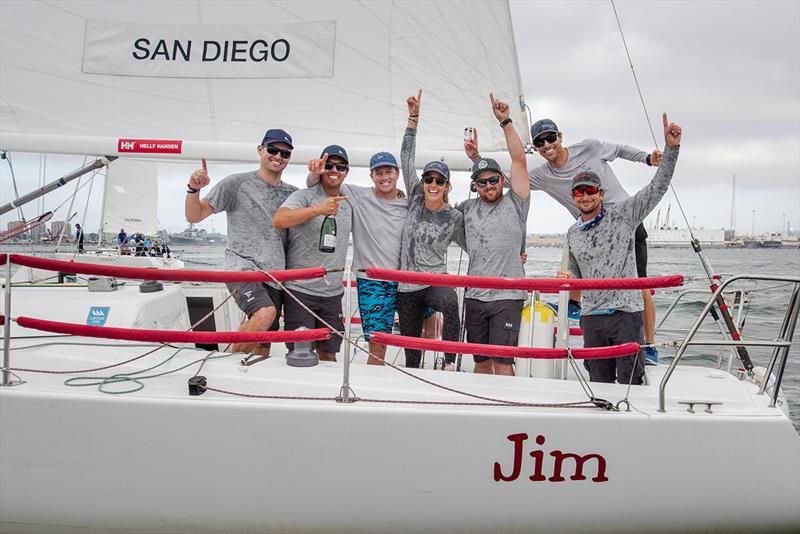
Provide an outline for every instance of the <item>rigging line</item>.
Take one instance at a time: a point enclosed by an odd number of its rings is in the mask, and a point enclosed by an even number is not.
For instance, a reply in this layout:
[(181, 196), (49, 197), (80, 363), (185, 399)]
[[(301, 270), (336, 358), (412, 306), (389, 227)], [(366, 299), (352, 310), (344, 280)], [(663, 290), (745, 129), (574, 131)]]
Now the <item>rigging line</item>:
[[(520, 405), (525, 406), (528, 404), (509, 400), (504, 400), (471, 393), (441, 384), (414, 374), (400, 367), (394, 365), (385, 359), (370, 352), (348, 338), (323, 319), (302, 302), (280, 281), (267, 271), (259, 270), (259, 271), (272, 279), (275, 284), (307, 312), (323, 325), (330, 329), (332, 335), (337, 335), (352, 346), (393, 369), (411, 378), (437, 388), (457, 394), (486, 401), (502, 403), (509, 406)], [(221, 391), (210, 388), (205, 388), (212, 391)], [(349, 354), (343, 357), (349, 358)], [(591, 397), (589, 401), (595, 401)]]
[[(624, 34), (615, 4), (614, 0), (610, 0), (614, 13), (628, 61), (635, 84), (650, 132), (656, 149), (660, 146), (657, 141), (641, 89), (636, 72), (634, 68), (628, 46)], [(669, 185), (686, 225), (692, 240), (696, 240), (693, 231), (686, 214), (672, 182)]]
[[(15, 196), (15, 200), (18, 200), (20, 197), (18, 190), (15, 174), (11, 160), (10, 153), (4, 150), (0, 155), (1, 158), (6, 160), (10, 171)], [(17, 209), (21, 220), (24, 224), (26, 222), (22, 208), (22, 206), (18, 206)]]
[[(75, 189), (70, 197), (70, 204), (67, 213), (68, 216), (74, 212), (72, 210), (74, 205), (74, 201), (80, 188), (80, 186), (83, 176), (79, 176), (77, 181)], [(61, 243), (64, 235), (68, 227), (69, 221), (72, 217), (68, 217), (60, 231), (58, 240), (55, 249), (57, 253)], [(84, 156), (84, 160), (82, 166), (85, 166), (88, 158), (87, 156)]]

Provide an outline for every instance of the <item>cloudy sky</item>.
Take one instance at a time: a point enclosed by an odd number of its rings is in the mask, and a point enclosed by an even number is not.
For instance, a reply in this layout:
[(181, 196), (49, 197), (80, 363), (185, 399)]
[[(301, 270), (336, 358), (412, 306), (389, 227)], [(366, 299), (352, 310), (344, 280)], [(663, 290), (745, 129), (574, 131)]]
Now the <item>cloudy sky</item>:
[[(698, 227), (717, 228), (729, 226), (732, 176), (737, 175), (736, 229), (741, 233), (751, 232), (754, 218), (756, 232), (778, 231), (784, 218), (800, 228), (800, 2), (791, 0), (774, 2), (698, 2), (617, 2), (616, 6), (659, 144), (663, 143), (659, 114), (664, 111), (684, 128), (681, 157), (673, 184), (690, 221)], [(567, 144), (591, 137), (652, 150), (653, 143), (636, 89), (610, 2), (598, 1), (586, 2), (511, 2), (511, 8), (526, 99), (536, 119), (548, 116), (558, 123)], [(184, 228), (181, 200), (174, 197), (175, 184), (184, 182), (194, 165), (184, 164), (160, 170), (159, 225), (173, 231)], [(543, 193), (535, 193), (528, 227), (531, 233), (560, 233), (572, 222), (566, 211)], [(635, 192), (652, 177), (651, 168), (619, 160), (611, 165), (629, 192)], [(39, 179), (39, 156), (13, 154), (21, 194), (36, 187)], [(88, 203), (85, 196), (79, 196), (73, 211), (86, 211), (87, 229), (99, 227), (99, 196), (96, 189)], [(73, 169), (83, 158), (50, 156), (47, 161), (47, 180)], [(0, 195), (6, 203), (12, 196), (7, 162), (0, 162)], [(205, 228), (225, 231), (224, 216), (215, 216), (201, 224)], [(302, 183), (304, 169), (294, 166), (284, 175), (291, 183)], [(214, 169), (218, 176), (253, 167), (226, 165)], [(660, 206), (662, 214), (671, 203), (673, 215), (677, 212), (674, 197), (669, 192)], [(349, 181), (367, 185), (366, 172), (352, 172)], [(464, 178), (452, 197), (467, 198)], [(65, 198), (64, 192), (51, 198), (55, 204)], [(32, 207), (25, 212), (30, 219), (38, 210)], [(2, 229), (11, 217), (0, 218)], [(533, 155), (531, 163), (544, 161)]]

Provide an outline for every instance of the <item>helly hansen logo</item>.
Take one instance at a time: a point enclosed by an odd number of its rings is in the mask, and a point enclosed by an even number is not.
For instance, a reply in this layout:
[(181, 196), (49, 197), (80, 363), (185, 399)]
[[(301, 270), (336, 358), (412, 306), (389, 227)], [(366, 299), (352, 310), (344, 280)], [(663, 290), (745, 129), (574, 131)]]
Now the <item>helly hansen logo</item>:
[(509, 322), (505, 322), (504, 327), (507, 328), (513, 328), (513, 324)]

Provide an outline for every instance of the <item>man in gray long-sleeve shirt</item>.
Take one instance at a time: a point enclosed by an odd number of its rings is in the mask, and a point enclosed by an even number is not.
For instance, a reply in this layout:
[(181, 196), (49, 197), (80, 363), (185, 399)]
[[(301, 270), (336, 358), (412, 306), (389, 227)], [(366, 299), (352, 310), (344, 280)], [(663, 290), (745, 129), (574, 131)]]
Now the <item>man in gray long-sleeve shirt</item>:
[[(655, 207), (669, 188), (678, 155), (682, 128), (668, 121), (666, 112), (663, 116), (666, 147), (662, 162), (652, 181), (635, 195), (620, 202), (610, 203), (605, 200), (605, 184), (600, 176), (592, 171), (581, 172), (573, 178), (571, 191), (575, 208), (581, 213), (576, 224), (569, 228), (567, 235), (570, 252), (569, 273), (559, 272), (559, 278), (636, 278), (635, 236), (636, 228)], [(643, 302), (638, 290), (583, 291), (581, 325), (584, 331), (584, 346), (589, 347), (616, 345), (632, 341), (643, 343), (642, 318)], [(644, 371), (643, 360), (639, 355), (613, 359), (589, 360), (585, 362), (592, 381), (641, 384)]]
[[(562, 145), (563, 135), (551, 119), (541, 119), (531, 126), (531, 138), (535, 150), (546, 160), (544, 164), (531, 168), (528, 173), (530, 189), (544, 191), (568, 210), (576, 218), (580, 213), (573, 201), (571, 191), (572, 180), (579, 172), (592, 171), (599, 176), (603, 184), (606, 202), (620, 202), (630, 197), (617, 178), (608, 162), (619, 158), (658, 167), (663, 153), (657, 150), (649, 154), (639, 149), (625, 145), (610, 143), (594, 139), (587, 139), (566, 147)], [(647, 277), (647, 233), (641, 223), (636, 229), (635, 251), (638, 277)], [(644, 306), (645, 340), (652, 344), (655, 330), (655, 307), (649, 290), (643, 290)], [(480, 158), (476, 136), (474, 142), (465, 142), (465, 151), (474, 163)], [(657, 350), (653, 347), (647, 347), (646, 358), (649, 363), (657, 363)], [(579, 292), (574, 292), (574, 298), (579, 299)]]

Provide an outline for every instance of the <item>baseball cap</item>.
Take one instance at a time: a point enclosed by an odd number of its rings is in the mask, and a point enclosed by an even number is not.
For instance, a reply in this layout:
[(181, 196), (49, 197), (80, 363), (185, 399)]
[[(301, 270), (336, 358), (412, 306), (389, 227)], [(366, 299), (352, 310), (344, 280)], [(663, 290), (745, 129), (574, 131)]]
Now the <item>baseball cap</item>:
[(548, 119), (541, 119), (533, 124), (531, 128), (531, 140), (536, 139), (540, 134), (548, 132), (554, 132), (558, 133), (558, 127), (552, 120)]
[(471, 170), (471, 179), (474, 180), (480, 173), (484, 171), (491, 170), (499, 172), (503, 176), (505, 176), (498, 162), (491, 158), (482, 158), (474, 163)]
[(262, 140), (261, 145), (264, 146), (269, 145), (275, 143), (284, 143), (293, 149), (292, 139), (290, 135), (285, 131), (281, 129), (270, 129), (266, 131), (266, 132)]
[(349, 164), (349, 162), (346, 150), (342, 147), (338, 145), (330, 145), (324, 148), (320, 156), (321, 157), (327, 154), (329, 156), (335, 156), (339, 157), (344, 160), (344, 162)]
[(580, 173), (574, 177), (572, 182), (571, 189), (572, 190), (580, 186), (595, 186), (602, 190), (602, 186), (600, 177), (595, 173), (591, 171), (586, 171)]
[(378, 167), (385, 166), (391, 166), (396, 168), (400, 168), (399, 167), (395, 158), (391, 153), (387, 152), (379, 152), (370, 157), (369, 167), (371, 171)]
[(422, 175), (423, 177), (427, 174), (431, 172), (437, 172), (441, 174), (449, 181), (450, 179), (450, 173), (449, 168), (444, 162), (438, 161), (432, 161), (425, 165), (423, 169)]

